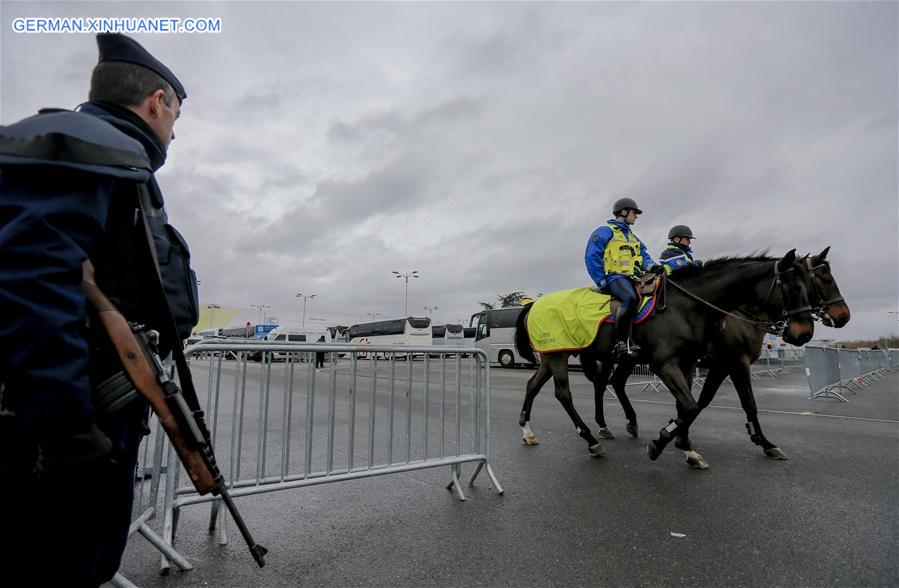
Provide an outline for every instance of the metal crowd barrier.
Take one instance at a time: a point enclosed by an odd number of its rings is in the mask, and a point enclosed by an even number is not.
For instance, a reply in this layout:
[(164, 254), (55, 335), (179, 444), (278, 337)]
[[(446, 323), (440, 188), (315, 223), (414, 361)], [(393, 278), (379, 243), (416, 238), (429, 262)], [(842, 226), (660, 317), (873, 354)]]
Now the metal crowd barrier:
[(813, 412), (817, 412), (816, 399), (823, 397), (831, 397), (843, 402), (848, 402), (847, 393), (855, 394), (864, 387), (881, 378), (887, 373), (899, 367), (899, 349), (880, 350), (835, 348), (811, 346), (806, 346), (806, 373), (808, 381)]
[[(785, 374), (789, 374), (804, 367), (805, 359), (785, 359), (782, 349), (777, 359), (768, 358), (760, 359), (750, 366), (750, 376), (752, 380), (760, 380), (764, 377), (777, 377)], [(641, 386), (641, 392), (651, 389), (656, 392), (666, 389), (664, 385), (655, 373), (654, 374), (646, 364), (637, 364), (627, 384), (629, 386)], [(708, 370), (699, 365), (695, 368), (692, 387), (701, 389), (705, 382)], [(610, 384), (607, 390), (612, 391)], [(729, 375), (725, 380), (730, 380)]]
[[(491, 467), (490, 394), (489, 358), (482, 350), (462, 347), (223, 341), (196, 344), (185, 350), (199, 396), (206, 389), (205, 411), (218, 463), (233, 498), (333, 482), (441, 467), (449, 467), (448, 489), (454, 489), (461, 501), (466, 499), (462, 486), (462, 463), (477, 465), (467, 481), (470, 486), (484, 469), (498, 494), (504, 493)], [(151, 540), (162, 554), (162, 572), (167, 572), (171, 563), (182, 569), (190, 569), (190, 563), (173, 549), (180, 509), (193, 504), (211, 503), (209, 530), (219, 529), (219, 544), (227, 543), (226, 509), (221, 509), (218, 497), (197, 495), (192, 485), (178, 486), (182, 470), (173, 449), (160, 431), (153, 440), (153, 465), (148, 469), (154, 505), (131, 526), (139, 533), (155, 512), (155, 495), (164, 479), (161, 533)], [(249, 356), (261, 356), (262, 362), (249, 361)]]

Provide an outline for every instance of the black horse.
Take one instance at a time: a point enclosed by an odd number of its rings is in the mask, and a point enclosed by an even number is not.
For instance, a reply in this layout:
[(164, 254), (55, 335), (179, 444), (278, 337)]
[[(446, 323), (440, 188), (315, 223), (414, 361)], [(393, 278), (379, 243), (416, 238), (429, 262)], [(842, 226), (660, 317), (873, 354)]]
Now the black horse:
[[(710, 260), (701, 268), (692, 266), (679, 271), (678, 282), (684, 289), (668, 288), (665, 312), (634, 328), (634, 336), (643, 351), (639, 360), (648, 364), (676, 398), (679, 416), (672, 420), (648, 446), (650, 458), (656, 460), (669, 442), (687, 429), (698, 413), (698, 406), (690, 391), (694, 365), (704, 353), (703, 345), (711, 328), (719, 321), (721, 311), (729, 312), (746, 305), (755, 305), (763, 309), (770, 322), (786, 321), (784, 340), (800, 346), (812, 338), (813, 321), (807, 296), (805, 279), (793, 249), (780, 259), (762, 256)], [(534, 398), (550, 377), (554, 379), (556, 397), (573, 421), (578, 435), (586, 441), (591, 455), (601, 456), (605, 451), (574, 409), (568, 382), (568, 359), (572, 351), (540, 353), (539, 367), (527, 384), (526, 395), (519, 421), (526, 443), (529, 435), (536, 444), (536, 438), (529, 429), (530, 414)], [(612, 325), (606, 324), (599, 329), (593, 342), (579, 353), (587, 375), (597, 387), (595, 361), (609, 363), (613, 336)], [(517, 351), (526, 359), (536, 362), (526, 326), (527, 317), (533, 306), (542, 303), (539, 299), (532, 305), (527, 305), (517, 319), (515, 340)], [(677, 446), (687, 452), (688, 463), (702, 467), (705, 463), (701, 456), (690, 448), (688, 436), (678, 437)]]
[[(700, 412), (710, 404), (725, 378), (730, 376), (747, 419), (746, 428), (752, 442), (762, 447), (765, 455), (773, 459), (788, 459), (780, 448), (765, 437), (758, 419), (757, 408), (751, 384), (750, 365), (760, 357), (765, 331), (758, 323), (758, 318), (763, 315), (763, 310), (756, 307), (741, 307), (734, 312), (735, 317), (723, 317), (710, 332), (705, 345), (706, 352), (701, 364), (709, 370), (697, 401)], [(840, 328), (850, 321), (850, 311), (841, 294), (826, 259), (830, 246), (817, 255), (806, 258), (800, 265), (806, 279), (808, 295), (815, 315), (827, 326)], [(636, 414), (627, 396), (625, 385), (635, 365), (632, 361), (617, 364), (612, 377), (613, 389), (623, 408), (628, 422), (626, 428), (632, 436), (637, 437)], [(600, 426), (598, 437), (605, 439), (614, 438), (605, 421), (602, 399), (612, 366), (608, 362), (603, 364), (594, 381), (596, 385), (596, 421)], [(680, 272), (675, 272), (672, 277), (679, 280)]]

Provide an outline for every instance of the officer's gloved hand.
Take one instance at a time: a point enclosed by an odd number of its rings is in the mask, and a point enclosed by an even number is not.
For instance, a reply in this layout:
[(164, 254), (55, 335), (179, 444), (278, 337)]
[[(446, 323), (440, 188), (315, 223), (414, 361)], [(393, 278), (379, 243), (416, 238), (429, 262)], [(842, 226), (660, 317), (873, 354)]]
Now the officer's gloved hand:
[(701, 260), (696, 260), (692, 263), (697, 267), (702, 268), (703, 266), (703, 261)]
[(666, 266), (665, 266), (661, 264), (653, 266), (650, 270), (650, 273), (653, 273), (661, 276), (665, 274), (666, 272)]
[(79, 472), (99, 466), (107, 461), (112, 451), (112, 444), (109, 438), (95, 423), (91, 422), (88, 426), (82, 426), (72, 431), (48, 435), (40, 441), (38, 457), (35, 472), (40, 475), (58, 475)]

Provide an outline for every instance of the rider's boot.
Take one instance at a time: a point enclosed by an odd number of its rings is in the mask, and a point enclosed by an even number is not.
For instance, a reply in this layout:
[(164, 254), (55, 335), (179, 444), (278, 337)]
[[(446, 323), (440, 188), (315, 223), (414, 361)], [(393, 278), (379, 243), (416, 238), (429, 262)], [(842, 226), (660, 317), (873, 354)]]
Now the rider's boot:
[(626, 311), (622, 313), (622, 307), (619, 307), (616, 316), (614, 325), (616, 342), (612, 350), (613, 357), (620, 359), (625, 356), (636, 358), (642, 349), (632, 340), (631, 335), (633, 320), (633, 314)]

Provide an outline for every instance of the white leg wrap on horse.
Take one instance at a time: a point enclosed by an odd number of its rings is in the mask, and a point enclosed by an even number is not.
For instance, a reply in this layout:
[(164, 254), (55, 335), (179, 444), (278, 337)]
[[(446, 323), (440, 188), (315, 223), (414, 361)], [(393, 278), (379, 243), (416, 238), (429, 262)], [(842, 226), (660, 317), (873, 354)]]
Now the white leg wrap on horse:
[(692, 451), (685, 451), (684, 453), (686, 457), (687, 464), (692, 468), (697, 469), (708, 469), (709, 465), (700, 454), (695, 451), (691, 450)]
[(538, 440), (529, 427), (529, 422), (526, 422), (524, 426), (521, 427), (522, 431), (522, 438), (524, 443), (528, 445), (534, 445), (538, 444)]

